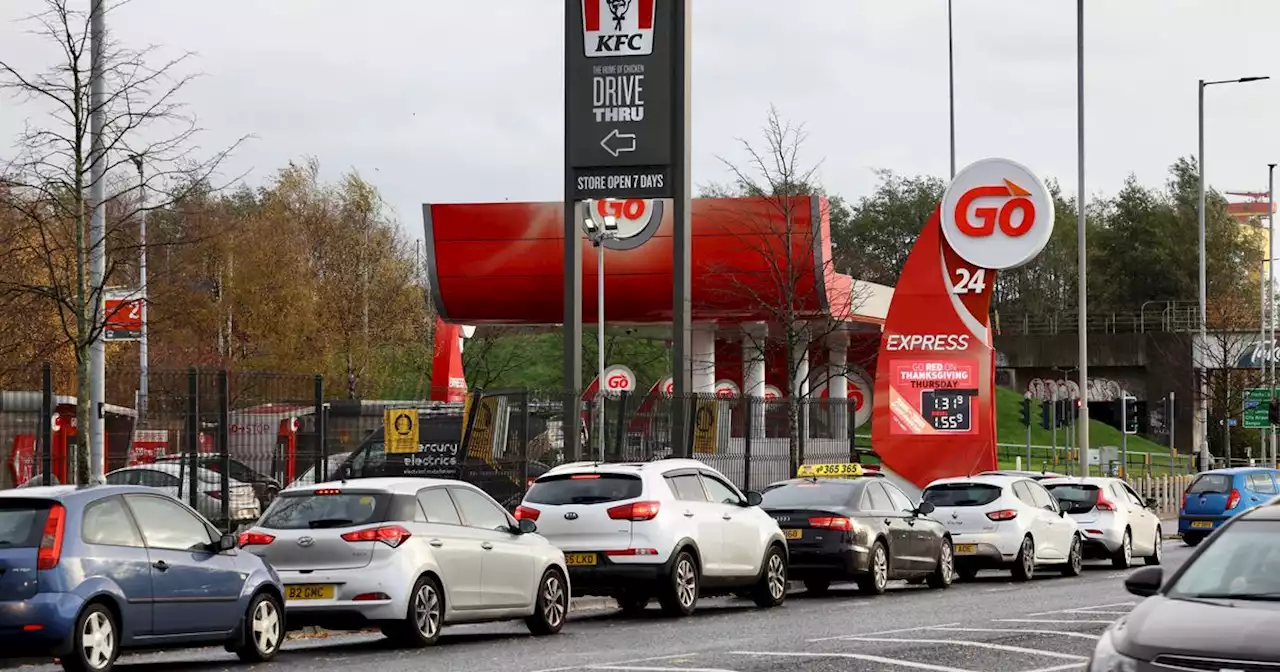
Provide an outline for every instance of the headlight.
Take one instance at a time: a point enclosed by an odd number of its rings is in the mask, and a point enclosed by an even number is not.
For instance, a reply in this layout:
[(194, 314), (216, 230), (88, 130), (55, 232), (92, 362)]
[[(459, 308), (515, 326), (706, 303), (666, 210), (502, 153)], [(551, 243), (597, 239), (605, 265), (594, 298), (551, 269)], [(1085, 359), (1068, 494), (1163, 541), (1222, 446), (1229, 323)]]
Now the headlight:
[(1138, 672), (1137, 660), (1120, 654), (1113, 645), (1111, 631), (1107, 630), (1100, 638), (1088, 666), (1088, 672)]

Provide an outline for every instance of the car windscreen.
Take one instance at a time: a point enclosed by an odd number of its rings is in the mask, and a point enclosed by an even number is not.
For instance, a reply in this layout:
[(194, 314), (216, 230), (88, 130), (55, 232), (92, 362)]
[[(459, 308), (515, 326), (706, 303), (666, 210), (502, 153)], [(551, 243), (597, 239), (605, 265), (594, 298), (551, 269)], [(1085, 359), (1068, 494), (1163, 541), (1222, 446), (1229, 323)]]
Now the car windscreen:
[(956, 507), (981, 506), (991, 503), (1000, 497), (1002, 490), (999, 486), (982, 483), (946, 483), (930, 486), (923, 491), (922, 501), (928, 502), (937, 507)]
[(393, 499), (392, 495), (383, 492), (335, 491), (318, 490), (307, 492), (282, 494), (270, 506), (258, 525), (270, 529), (315, 529), (358, 526), (386, 521)]
[(595, 504), (634, 499), (641, 496), (643, 489), (642, 480), (636, 476), (624, 474), (597, 473), (544, 476), (535, 482), (524, 498), (526, 502), (547, 505)]
[(861, 484), (845, 482), (831, 482), (817, 481), (785, 484), (766, 490), (762, 496), (762, 507), (777, 509), (785, 508), (834, 506), (851, 507), (856, 501), (856, 495), (861, 492)]
[(1048, 484), (1047, 489), (1059, 502), (1068, 513), (1084, 513), (1092, 510), (1097, 503), (1099, 496), (1099, 489), (1096, 485), (1075, 483)]
[(34, 548), (39, 546), (48, 512), (54, 502), (49, 500), (33, 499), (5, 498), (0, 500), (0, 548)]
[(1228, 494), (1232, 489), (1232, 477), (1225, 474), (1201, 474), (1196, 478), (1186, 492), (1192, 494)]
[(1168, 589), (1168, 597), (1241, 599), (1280, 602), (1280, 521), (1268, 520), (1250, 520), (1245, 518), (1225, 527), (1208, 540), (1198, 554), (1194, 555), (1179, 577)]

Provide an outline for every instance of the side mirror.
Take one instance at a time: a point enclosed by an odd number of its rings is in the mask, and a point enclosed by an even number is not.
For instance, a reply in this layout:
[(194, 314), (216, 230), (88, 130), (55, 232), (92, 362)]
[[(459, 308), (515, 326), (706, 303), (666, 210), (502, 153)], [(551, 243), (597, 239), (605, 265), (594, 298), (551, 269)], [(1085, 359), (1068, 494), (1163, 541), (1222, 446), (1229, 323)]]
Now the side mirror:
[(237, 536), (230, 534), (223, 534), (220, 538), (216, 545), (218, 553), (235, 549), (237, 545)]
[(921, 501), (916, 510), (919, 515), (927, 516), (934, 512), (936, 507), (931, 502), (925, 501)]
[(746, 497), (746, 505), (751, 507), (758, 506), (762, 503), (763, 499), (761, 493), (754, 491), (749, 491), (745, 493)]
[(1158, 593), (1163, 581), (1162, 567), (1151, 566), (1142, 568), (1130, 574), (1125, 580), (1125, 588), (1130, 593), (1142, 597), (1148, 597)]
[(1065, 509), (1059, 509), (1058, 513), (1060, 517), (1065, 518), (1067, 514), (1067, 510)]
[(1147, 508), (1152, 509), (1157, 509), (1159, 503), (1157, 498), (1153, 497), (1148, 497), (1145, 503)]
[(532, 520), (527, 518), (523, 518), (518, 521), (518, 529), (520, 534), (531, 534), (537, 531), (536, 523)]

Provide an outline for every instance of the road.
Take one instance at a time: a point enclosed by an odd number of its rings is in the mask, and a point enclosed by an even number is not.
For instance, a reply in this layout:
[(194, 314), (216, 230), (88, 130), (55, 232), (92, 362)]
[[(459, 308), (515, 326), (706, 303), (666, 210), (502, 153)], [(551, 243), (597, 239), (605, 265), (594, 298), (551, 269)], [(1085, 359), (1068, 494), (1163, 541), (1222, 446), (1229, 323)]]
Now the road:
[[(818, 598), (795, 592), (782, 608), (763, 612), (740, 600), (705, 600), (696, 615), (686, 620), (665, 620), (654, 610), (637, 618), (625, 618), (611, 610), (584, 611), (575, 616), (560, 635), (543, 639), (531, 638), (522, 623), (462, 626), (446, 629), (437, 648), (410, 652), (388, 649), (376, 635), (346, 635), (290, 642), (275, 663), (256, 667), (265, 670), (415, 672), (424, 668), (484, 672), (719, 672), (931, 670), (938, 672), (1041, 672), (1081, 670), (1099, 632), (1138, 601), (1122, 588), (1124, 573), (1105, 563), (1088, 563), (1082, 577), (1068, 579), (1046, 571), (1027, 584), (1011, 583), (1007, 573), (983, 572), (974, 582), (958, 583), (946, 592), (895, 584), (883, 597), (862, 596), (851, 586)], [(133, 655), (122, 659), (118, 669), (134, 672), (203, 672), (254, 669), (238, 665), (233, 657), (215, 648), (180, 652)], [(1175, 540), (1166, 543), (1165, 571), (1180, 564), (1191, 551)], [(33, 672), (58, 669), (43, 665), (21, 668)]]

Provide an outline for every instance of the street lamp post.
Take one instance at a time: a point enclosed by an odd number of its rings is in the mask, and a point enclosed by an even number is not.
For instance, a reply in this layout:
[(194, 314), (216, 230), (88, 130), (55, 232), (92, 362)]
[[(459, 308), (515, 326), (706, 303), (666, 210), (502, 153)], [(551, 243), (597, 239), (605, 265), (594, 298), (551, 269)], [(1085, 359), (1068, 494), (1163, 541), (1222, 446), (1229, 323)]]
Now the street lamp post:
[[(617, 219), (611, 215), (604, 216), (601, 226), (589, 214), (583, 221), (584, 231), (597, 250), (597, 405), (599, 458), (601, 462), (605, 461), (606, 418), (604, 413), (605, 385), (604, 375), (605, 365), (605, 282), (604, 261), (605, 241), (617, 238)], [(588, 213), (595, 203), (587, 202)]]
[[(1264, 293), (1267, 303), (1265, 307), (1266, 313), (1269, 317), (1267, 339), (1270, 344), (1268, 360), (1265, 364), (1267, 368), (1266, 375), (1268, 388), (1274, 396), (1275, 382), (1275, 280), (1274, 211), (1275, 207), (1274, 192), (1274, 171), (1277, 165), (1271, 162), (1268, 166), (1268, 247), (1267, 256), (1271, 258), (1268, 272), (1266, 289)], [(1277, 445), (1276, 428), (1272, 427), (1269, 447), (1270, 463), (1274, 469), (1277, 462)]]
[(141, 323), (139, 343), (139, 360), (138, 417), (139, 425), (145, 427), (148, 420), (149, 400), (149, 354), (148, 331), (147, 236), (146, 187), (143, 156), (134, 154), (131, 159), (137, 169), (139, 197), (139, 246), (140, 252), (138, 278), (140, 299), (142, 303), (139, 312)]
[(1090, 447), (1089, 432), (1089, 413), (1087, 343), (1087, 289), (1086, 226), (1084, 82), (1084, 0), (1077, 0), (1077, 104), (1078, 184), (1077, 207), (1078, 287), (1078, 324), (1077, 328), (1079, 372), (1078, 382), (1081, 402), (1077, 432), (1082, 461), (1086, 459)]
[(955, 93), (954, 76), (953, 41), (952, 6), (952, 0), (948, 0), (947, 5), (948, 60), (949, 70), (949, 115), (950, 137), (950, 175), (953, 180), (956, 173)]
[[(1207, 287), (1206, 228), (1204, 147), (1205, 143), (1204, 108), (1204, 96), (1205, 88), (1212, 85), (1242, 83), (1269, 80), (1270, 76), (1259, 76), (1224, 80), (1198, 80), (1198, 156), (1197, 160), (1198, 176), (1198, 232), (1200, 333), (1202, 346), (1207, 342)], [(1207, 381), (1202, 368), (1200, 387), (1200, 431), (1197, 436), (1201, 442), (1200, 452), (1203, 467), (1208, 469), (1209, 452), (1208, 441)]]

